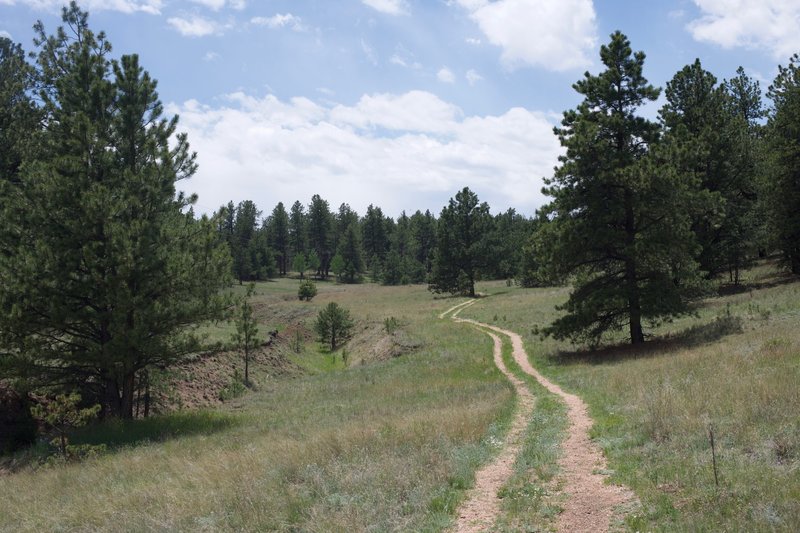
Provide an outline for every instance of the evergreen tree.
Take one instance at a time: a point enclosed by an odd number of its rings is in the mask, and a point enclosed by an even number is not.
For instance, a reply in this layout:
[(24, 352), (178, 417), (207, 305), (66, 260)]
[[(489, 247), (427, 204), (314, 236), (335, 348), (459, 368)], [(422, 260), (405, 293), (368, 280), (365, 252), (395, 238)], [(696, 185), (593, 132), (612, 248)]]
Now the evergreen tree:
[(492, 218), (489, 212), (489, 206), (485, 202), (480, 204), (477, 195), (465, 186), (442, 210), (439, 221), (437, 245), (429, 281), (429, 290), (436, 293), (448, 292), (452, 294), (463, 294), (475, 297), (474, 286), (480, 272), (489, 262), (488, 251), (488, 238), (492, 228)]
[(176, 181), (190, 177), (197, 167), (184, 133), (176, 135), (177, 117), (166, 120), (156, 92), (156, 82), (140, 67), (136, 56), (123, 56), (119, 62), (109, 60), (111, 48), (102, 33), (96, 35), (88, 28), (88, 16), (73, 3), (62, 11), (69, 33), (60, 27), (55, 35), (47, 36), (41, 23), (37, 23), (38, 67), (43, 89), (40, 94), (46, 116), (37, 160), (25, 163), (17, 186), (2, 191), (19, 210), (0, 212), (6, 254), (0, 255), (0, 343), (10, 351), (1, 362), (6, 376), (27, 380), (29, 386), (57, 384), (80, 389), (102, 403), (107, 414), (132, 418), (137, 374), (152, 366), (168, 366), (199, 346), (189, 327), (197, 322), (221, 317), (227, 303), (218, 290), (230, 280), (229, 255), (216, 230), (216, 222), (195, 218), (189, 207), (196, 200), (176, 193)]
[(342, 203), (339, 208), (338, 212), (334, 216), (333, 227), (332, 250), (339, 250), (340, 243), (348, 228), (352, 223), (358, 225), (359, 217), (357, 213), (351, 209), (347, 203)]
[(370, 204), (362, 221), (362, 240), (364, 253), (370, 257), (377, 257), (381, 263), (389, 248), (389, 240), (386, 231), (386, 226), (384, 217), (380, 207), (375, 207)]
[(422, 265), (426, 274), (431, 272), (433, 254), (436, 247), (436, 239), (437, 223), (435, 218), (428, 209), (424, 214), (418, 210), (410, 218), (412, 249), (415, 261)]
[(685, 177), (673, 172), (651, 148), (658, 137), (659, 126), (635, 114), (644, 102), (655, 100), (660, 92), (643, 77), (644, 52), (633, 53), (628, 40), (622, 33), (612, 33), (610, 43), (601, 47), (600, 54), (605, 70), (596, 76), (588, 73), (572, 87), (585, 98), (577, 108), (565, 112), (561, 127), (555, 130), (566, 152), (544, 192), (554, 199), (543, 211), (553, 222), (547, 225), (548, 236), (542, 256), (557, 274), (575, 276), (574, 289), (563, 308), (567, 312), (546, 331), (560, 338), (597, 342), (605, 331), (628, 326), (631, 343), (644, 342), (643, 320), (656, 320), (686, 311), (685, 289), (695, 272), (693, 239), (684, 206), (690, 199)]
[(273, 210), (269, 220), (269, 225), (270, 245), (277, 255), (278, 271), (279, 275), (286, 275), (287, 273), (290, 250), (289, 221), (289, 216), (284, 207), (283, 203), (279, 202)]
[(308, 213), (308, 233), (311, 249), (316, 253), (319, 263), (316, 267), (318, 277), (324, 278), (328, 276), (330, 261), (332, 258), (332, 216), (330, 211), (328, 202), (324, 200), (318, 195), (314, 195), (309, 206)]
[(360, 275), (364, 268), (364, 264), (357, 222), (353, 221), (347, 228), (341, 240), (337, 255), (342, 259), (341, 272), (338, 276), (346, 283), (353, 283), (359, 280)]
[(350, 336), (354, 323), (348, 310), (341, 307), (334, 302), (329, 302), (327, 306), (320, 311), (315, 322), (315, 329), (318, 334), (320, 342), (327, 344), (332, 353), (343, 342), (347, 340)]
[(739, 66), (736, 78), (722, 83), (727, 99), (727, 111), (730, 115), (728, 132), (730, 149), (728, 156), (730, 177), (724, 192), (725, 208), (721, 246), (730, 281), (738, 286), (741, 268), (750, 266), (758, 254), (759, 249), (763, 249), (766, 239), (766, 216), (763, 203), (759, 198), (761, 185), (763, 181), (761, 147), (762, 127), (759, 121), (765, 116), (761, 99), (761, 91), (758, 81), (753, 80), (746, 75), (743, 68)]
[(790, 271), (795, 274), (800, 274), (800, 144), (798, 140), (800, 136), (800, 55), (794, 54), (787, 67), (779, 66), (778, 73), (768, 91), (768, 96), (772, 101), (773, 107), (768, 120), (767, 131), (770, 154), (770, 173), (767, 192), (768, 196), (767, 202), (771, 212), (770, 223), (776, 245), (781, 252), (785, 263)]
[[(308, 238), (307, 219), (304, 206), (299, 201), (295, 201), (291, 208), (289, 216), (289, 247), (291, 256), (295, 258), (299, 255), (305, 255), (308, 251)], [(293, 259), (293, 270), (294, 264), (295, 259)]]
[(258, 326), (253, 311), (253, 307), (249, 300), (253, 295), (255, 291), (255, 285), (250, 283), (245, 294), (240, 300), (237, 308), (234, 314), (234, 322), (236, 329), (232, 336), (232, 340), (243, 352), (245, 365), (244, 374), (244, 385), (250, 387), (249, 372), (250, 353), (258, 346)]
[(35, 81), (35, 70), (25, 61), (25, 54), (21, 46), (4, 37), (0, 37), (0, 180), (16, 182), (21, 164), (25, 155), (30, 156), (34, 145), (32, 140), (39, 130), (40, 113), (31, 96)]
[(233, 238), (231, 244), (231, 254), (233, 258), (233, 265), (234, 273), (240, 285), (245, 281), (257, 279), (259, 269), (256, 236), (258, 219), (261, 213), (253, 202), (248, 199), (239, 203), (235, 211), (235, 216), (233, 226)]
[(672, 163), (678, 173), (688, 175), (705, 194), (697, 195), (698, 202), (691, 207), (693, 214), (692, 226), (700, 246), (698, 259), (701, 269), (710, 277), (729, 268), (727, 248), (736, 240), (735, 229), (743, 215), (736, 207), (742, 188), (748, 186), (738, 176), (732, 164), (734, 157), (736, 133), (735, 128), (742, 123), (733, 120), (729, 96), (713, 74), (703, 69), (699, 59), (678, 72), (667, 85), (666, 94), (667, 104), (661, 109), (660, 114), (666, 131), (665, 142), (669, 143), (673, 152)]
[(294, 256), (292, 267), (292, 270), (299, 273), (300, 279), (304, 278), (305, 271), (309, 268), (307, 259), (304, 253), (299, 253)]

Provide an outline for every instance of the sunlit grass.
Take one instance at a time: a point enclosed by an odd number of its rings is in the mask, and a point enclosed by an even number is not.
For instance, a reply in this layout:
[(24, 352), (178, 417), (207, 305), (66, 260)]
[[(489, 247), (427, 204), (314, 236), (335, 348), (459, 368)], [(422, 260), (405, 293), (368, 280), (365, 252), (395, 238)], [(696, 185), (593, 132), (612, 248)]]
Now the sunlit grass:
[(320, 294), (311, 302), (300, 302), (292, 295), (296, 279), (259, 285), (255, 301), (262, 328), (285, 327), (292, 321), (309, 321), (328, 300), (349, 308), (360, 324), (382, 321), (389, 314), (401, 318), (406, 329), (423, 341), (419, 350), (385, 362), (342, 368), (340, 355), (330, 367), (331, 356), (309, 341), (297, 357), (317, 365), (316, 373), (294, 378), (269, 380), (218, 412), (194, 415), (174, 414), (149, 421), (95, 428), (83, 434), (82, 442), (113, 444), (108, 453), (83, 463), (23, 471), (1, 478), (0, 491), (0, 531), (86, 530), (266, 530), (289, 531), (438, 530), (452, 522), (454, 510), (473, 481), (474, 471), (495, 452), (489, 441), (505, 431), (513, 403), (512, 389), (491, 363), (491, 341), (480, 332), (435, 318), (452, 300), (434, 300), (423, 287), (393, 288), (320, 284)]
[[(745, 275), (752, 290), (707, 298), (698, 304), (695, 316), (686, 316), (651, 331), (654, 340), (641, 348), (619, 346), (595, 352), (575, 351), (574, 347), (548, 339), (541, 340), (536, 331), (556, 316), (552, 305), (565, 301), (567, 289), (509, 289), (499, 283), (484, 284), (480, 290), (491, 295), (461, 314), (523, 333), (529, 353), (537, 366), (566, 389), (584, 397), (596, 422), (593, 434), (608, 455), (613, 480), (633, 487), (643, 503), (642, 510), (628, 517), (628, 526), (635, 530), (686, 531), (792, 531), (800, 521), (800, 367), (800, 284), (777, 274), (771, 264), (762, 264)], [(715, 486), (708, 429), (715, 433), (720, 486)]]

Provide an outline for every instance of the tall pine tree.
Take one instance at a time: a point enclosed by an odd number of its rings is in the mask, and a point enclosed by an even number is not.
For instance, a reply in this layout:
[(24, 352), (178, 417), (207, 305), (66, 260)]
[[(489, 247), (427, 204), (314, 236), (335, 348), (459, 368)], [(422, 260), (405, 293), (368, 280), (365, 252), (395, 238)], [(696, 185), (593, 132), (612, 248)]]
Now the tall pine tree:
[(0, 213), (2, 225), (14, 234), (2, 244), (14, 247), (0, 258), (0, 344), (11, 351), (0, 360), (5, 374), (27, 381), (29, 386), (50, 385), (77, 387), (103, 404), (106, 414), (132, 418), (137, 375), (152, 366), (168, 366), (199, 346), (189, 327), (199, 321), (222, 316), (225, 303), (218, 290), (230, 280), (230, 259), (212, 221), (195, 219), (189, 207), (194, 200), (176, 192), (176, 181), (190, 177), (197, 167), (184, 134), (176, 134), (177, 118), (163, 119), (155, 81), (141, 69), (136, 56), (123, 56), (119, 62), (109, 60), (111, 49), (103, 34), (94, 34), (87, 25), (88, 16), (73, 3), (63, 10), (64, 27), (48, 37), (41, 23), (37, 23), (38, 66), (43, 88), (40, 94), (46, 116), (38, 158), (25, 164), (10, 199), (19, 209)]
[(795, 54), (787, 67), (779, 66), (779, 72), (769, 89), (768, 96), (772, 101), (773, 108), (768, 121), (768, 145), (770, 149), (770, 173), (768, 187), (768, 203), (771, 213), (770, 221), (775, 244), (782, 254), (784, 262), (792, 273), (800, 275), (800, 145), (798, 141), (800, 137), (800, 55)]
[(587, 74), (572, 87), (585, 98), (576, 109), (565, 111), (561, 127), (555, 130), (566, 152), (544, 192), (554, 199), (545, 211), (553, 221), (547, 225), (548, 236), (543, 256), (557, 275), (575, 277), (574, 289), (562, 309), (567, 312), (546, 330), (559, 338), (597, 342), (605, 331), (627, 326), (631, 343), (644, 342), (643, 322), (682, 313), (686, 310), (685, 287), (695, 272), (693, 237), (684, 205), (689, 193), (683, 178), (669, 169), (650, 149), (658, 138), (659, 126), (635, 114), (641, 105), (658, 97), (659, 90), (650, 85), (642, 74), (645, 56), (642, 52), (633, 53), (626, 36), (616, 31), (608, 44), (601, 47), (600, 56), (605, 69), (597, 75)]
[(457, 193), (442, 210), (439, 220), (437, 242), (432, 269), (429, 279), (429, 290), (435, 293), (448, 292), (452, 294), (462, 294), (475, 297), (475, 283), (482, 269), (490, 262), (488, 240), (494, 223), (487, 202), (480, 203), (476, 194), (466, 187)]

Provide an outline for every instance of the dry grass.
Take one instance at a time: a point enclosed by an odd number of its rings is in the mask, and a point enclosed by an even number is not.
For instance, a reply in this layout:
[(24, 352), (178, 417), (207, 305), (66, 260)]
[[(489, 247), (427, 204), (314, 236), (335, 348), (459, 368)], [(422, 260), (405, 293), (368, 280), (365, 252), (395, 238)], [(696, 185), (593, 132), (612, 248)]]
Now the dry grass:
[[(800, 341), (800, 284), (777, 273), (771, 264), (763, 264), (749, 273), (750, 289), (706, 299), (697, 307), (697, 316), (684, 317), (653, 331), (654, 337), (645, 347), (612, 346), (592, 353), (537, 336), (536, 327), (547, 323), (554, 315), (552, 305), (566, 299), (566, 289), (510, 289), (492, 282), (480, 289), (493, 295), (462, 313), (482, 321), (491, 321), (526, 334), (526, 346), (536, 365), (566, 389), (581, 395), (589, 404), (596, 422), (594, 434), (607, 453), (616, 479), (633, 487), (642, 501), (642, 510), (628, 517), (628, 527), (634, 530), (685, 531), (794, 531), (800, 522)], [(720, 487), (715, 487), (708, 433), (712, 427), (716, 438)]]
[[(447, 526), (477, 467), (495, 452), (490, 440), (502, 434), (513, 405), (512, 390), (492, 365), (490, 341), (481, 333), (434, 318), (453, 301), (433, 299), (423, 287), (397, 288), (320, 284), (320, 295), (309, 304), (295, 300), (292, 280), (260, 285), (256, 302), (264, 328), (288, 327), (291, 321), (310, 320), (321, 305), (333, 300), (350, 309), (363, 327), (391, 315), (399, 318), (407, 331), (423, 343), (416, 352), (379, 363), (325, 371), (299, 378), (262, 380), (258, 389), (217, 412), (227, 422), (207, 430), (164, 433), (156, 426), (140, 433), (152, 436), (152, 442), (125, 444), (97, 459), (63, 467), (27, 470), (2, 478), (0, 485), (0, 531), (104, 530), (109, 531), (181, 530), (374, 531), (399, 530), (437, 530)], [(331, 358), (310, 345), (302, 357)]]

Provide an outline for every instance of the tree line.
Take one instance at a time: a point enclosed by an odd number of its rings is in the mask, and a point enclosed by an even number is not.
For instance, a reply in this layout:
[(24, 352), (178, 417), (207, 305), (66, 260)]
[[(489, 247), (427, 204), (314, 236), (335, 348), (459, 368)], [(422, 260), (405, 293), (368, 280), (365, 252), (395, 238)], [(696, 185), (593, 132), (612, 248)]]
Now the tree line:
[(738, 285), (741, 270), (758, 258), (777, 251), (788, 271), (800, 275), (800, 58), (796, 55), (779, 71), (766, 94), (772, 105), (764, 105), (760, 86), (740, 68), (732, 79), (719, 82), (698, 60), (677, 72), (664, 91), (666, 101), (655, 122), (641, 116), (641, 107), (662, 93), (643, 76), (645, 53), (632, 51), (628, 38), (617, 31), (600, 50), (604, 71), (586, 75), (572, 86), (584, 99), (575, 109), (567, 110), (555, 132), (566, 150), (544, 190), (551, 200), (531, 218), (510, 210), (494, 215), (472, 190), (463, 187), (437, 214), (419, 211), (393, 219), (371, 204), (362, 216), (344, 203), (335, 211), (317, 194), (308, 203), (278, 204), (265, 216), (252, 201), (226, 204), (210, 217), (193, 213), (194, 196), (183, 195), (176, 186), (196, 171), (196, 159), (185, 134), (178, 133), (178, 117), (165, 118), (154, 81), (132, 54), (115, 59), (105, 34), (91, 31), (87, 15), (73, 2), (62, 13), (63, 25), (50, 34), (37, 22), (34, 59), (29, 63), (21, 46), (0, 36), (0, 379), (24, 390), (80, 391), (87, 405), (101, 404), (104, 416), (133, 417), (139, 393), (151, 386), (151, 373), (168, 367), (202, 346), (194, 330), (202, 322), (224, 318), (233, 303), (225, 288), (234, 283), (297, 273), (354, 284), (366, 278), (389, 285), (426, 282), (432, 292), (475, 296), (475, 282), (482, 279), (515, 279), (525, 287), (570, 283), (573, 289), (560, 317), (545, 331), (557, 337), (594, 343), (607, 331), (627, 328), (632, 343), (644, 342), (646, 326), (686, 312), (690, 301), (708, 290), (710, 280), (721, 275)]
[[(367, 279), (390, 286), (430, 281), (441, 293), (456, 288), (455, 281), (446, 281), (448, 269), (463, 268), (468, 279), (509, 279), (517, 277), (522, 269), (524, 244), (536, 222), (510, 209), (497, 215), (491, 215), (487, 204), (478, 204), (477, 196), (467, 188), (455, 195), (459, 202), (466, 202), (462, 210), (476, 209), (476, 213), (463, 213), (474, 221), (474, 243), (465, 243), (462, 237), (455, 237), (462, 221), (446, 206), (438, 218), (429, 211), (418, 210), (409, 217), (404, 211), (396, 220), (384, 214), (380, 207), (369, 205), (362, 217), (345, 202), (334, 212), (329, 203), (315, 194), (307, 206), (296, 200), (289, 210), (280, 201), (265, 218), (252, 200), (245, 200), (236, 205), (230, 202), (215, 213), (219, 233), (229, 247), (233, 261), (233, 274), (240, 282), (261, 280), (296, 272), (303, 278), (307, 273), (319, 279), (334, 277), (342, 283), (357, 283)], [(468, 247), (469, 265), (455, 255), (462, 245)], [(462, 283), (466, 293), (475, 292)]]

